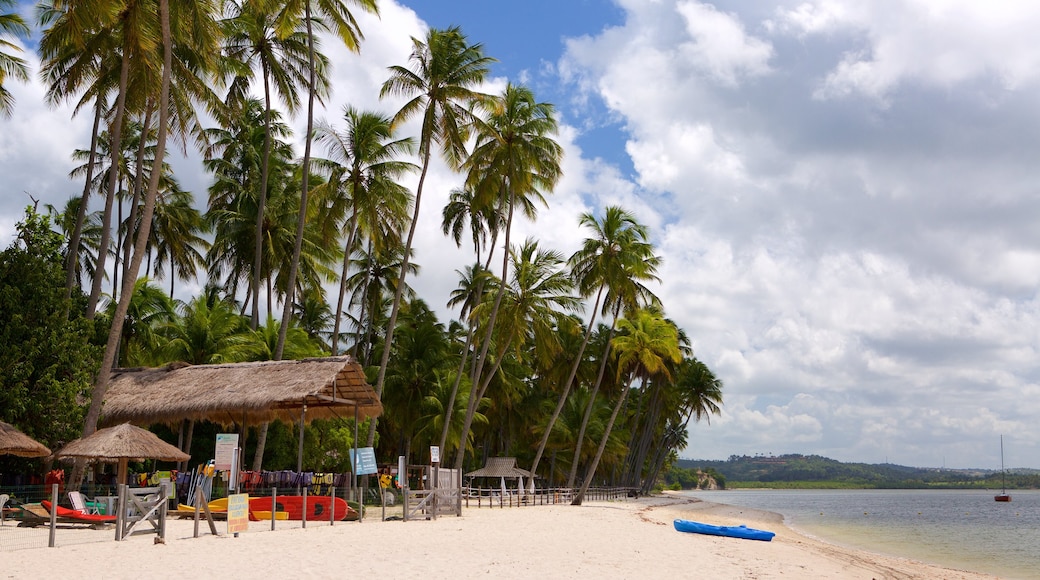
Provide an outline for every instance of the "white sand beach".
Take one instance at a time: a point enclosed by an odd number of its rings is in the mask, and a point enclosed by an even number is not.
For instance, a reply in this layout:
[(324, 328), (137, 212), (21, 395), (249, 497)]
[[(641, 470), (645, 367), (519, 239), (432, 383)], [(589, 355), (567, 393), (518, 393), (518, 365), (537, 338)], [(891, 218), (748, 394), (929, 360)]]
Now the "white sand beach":
[[(304, 529), (269, 531), (270, 523), (256, 523), (238, 537), (205, 535), (194, 539), (192, 520), (169, 520), (166, 544), (155, 544), (153, 536), (136, 536), (122, 542), (104, 541), (53, 548), (35, 548), (3, 552), (0, 578), (104, 578), (186, 577), (328, 578), (349, 577), (410, 578), (635, 578), (658, 577), (735, 579), (794, 578), (972, 580), (994, 577), (834, 546), (801, 535), (783, 526), (779, 515), (665, 495), (624, 501), (593, 501), (579, 507), (566, 505), (497, 509), (464, 508), (463, 516), (414, 521), (381, 521), (375, 512), (362, 523), (313, 524)], [(725, 525), (745, 524), (778, 533), (771, 543), (680, 533), (671, 526), (675, 517)], [(112, 531), (83, 530), (87, 533), (111, 535)], [(216, 528), (222, 532), (226, 525), (219, 521)]]

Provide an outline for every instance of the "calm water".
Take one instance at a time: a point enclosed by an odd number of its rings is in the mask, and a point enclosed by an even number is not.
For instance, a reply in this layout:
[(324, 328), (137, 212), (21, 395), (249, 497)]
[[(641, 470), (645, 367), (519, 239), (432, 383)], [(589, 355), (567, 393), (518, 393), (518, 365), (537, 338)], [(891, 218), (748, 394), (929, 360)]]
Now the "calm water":
[(782, 514), (787, 525), (829, 542), (886, 554), (905, 557), (953, 568), (989, 573), (1008, 578), (1040, 579), (1040, 491), (1011, 491), (1012, 503), (997, 503), (993, 499), (992, 491), (871, 490), (740, 490), (736, 491), (688, 492), (684, 495), (712, 502), (770, 511)]

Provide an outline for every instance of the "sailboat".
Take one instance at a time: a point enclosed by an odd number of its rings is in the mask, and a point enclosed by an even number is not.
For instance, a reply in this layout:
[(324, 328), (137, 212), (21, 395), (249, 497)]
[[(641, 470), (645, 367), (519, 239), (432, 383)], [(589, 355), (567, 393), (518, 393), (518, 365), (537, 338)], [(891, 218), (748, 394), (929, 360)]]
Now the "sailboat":
[(1006, 474), (1004, 466), (1003, 439), (1001, 434), (1001, 461), (1002, 483), (1002, 489), (1001, 493), (994, 496), (994, 500), (998, 502), (1011, 502), (1011, 496), (1006, 491)]

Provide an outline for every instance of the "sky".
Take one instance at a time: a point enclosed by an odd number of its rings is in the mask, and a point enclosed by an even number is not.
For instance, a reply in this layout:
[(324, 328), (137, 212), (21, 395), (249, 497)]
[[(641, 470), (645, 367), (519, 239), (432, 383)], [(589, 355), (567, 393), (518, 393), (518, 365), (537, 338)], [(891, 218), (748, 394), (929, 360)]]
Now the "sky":
[[(649, 227), (662, 262), (656, 291), (667, 313), (689, 336), (696, 355), (724, 382), (722, 414), (692, 426), (685, 458), (724, 459), (731, 455), (816, 454), (840, 460), (930, 467), (999, 469), (1001, 434), (1008, 467), (1040, 467), (1040, 227), (1040, 164), (1034, 159), (1040, 140), (1040, 4), (1030, 2), (805, 0), (772, 2), (665, 0), (532, 0), (518, 4), (485, 0), (380, 0), (380, 18), (358, 14), (365, 40), (356, 56), (327, 40), (324, 47), (333, 60), (333, 94), (318, 116), (342, 127), (343, 105), (392, 113), (401, 103), (377, 98), (389, 65), (406, 64), (413, 36), (455, 25), (497, 61), (485, 91), (500, 92), (507, 82), (525, 84), (559, 113), (564, 176), (534, 223), (522, 223), (514, 239), (535, 235), (542, 245), (570, 255), (585, 235), (577, 216), (620, 204)], [(68, 179), (71, 150), (89, 145), (89, 118), (43, 104), (43, 86), (8, 83), (16, 101), (14, 117), (0, 120), (0, 246), (7, 245), (30, 197), (60, 206), (83, 187)], [(438, 221), (448, 193), (462, 178), (437, 166), (425, 191), (415, 259), (423, 269), (411, 283), (444, 320), (456, 316), (444, 305), (471, 253), (442, 237)], [(210, 180), (192, 153), (173, 163), (183, 186), (204, 201)], [(291, 121), (302, 135), (303, 115)]]

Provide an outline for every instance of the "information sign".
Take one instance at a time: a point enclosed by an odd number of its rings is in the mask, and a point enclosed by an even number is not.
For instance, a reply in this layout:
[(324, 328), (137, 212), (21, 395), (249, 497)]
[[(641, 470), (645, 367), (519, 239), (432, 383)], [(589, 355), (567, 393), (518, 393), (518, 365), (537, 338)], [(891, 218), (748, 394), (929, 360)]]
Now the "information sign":
[(238, 446), (238, 434), (220, 434), (216, 434), (215, 457), (215, 469), (223, 471), (231, 470), (233, 466), (233, 460), (236, 454), (236, 450)]
[(240, 532), (248, 531), (249, 525), (249, 498), (248, 494), (233, 494), (228, 497), (227, 528), (227, 534), (236, 534)]
[(368, 475), (377, 473), (378, 470), (373, 447), (367, 447), (358, 449), (356, 458), (354, 449), (350, 449), (350, 457), (355, 470), (355, 475)]

